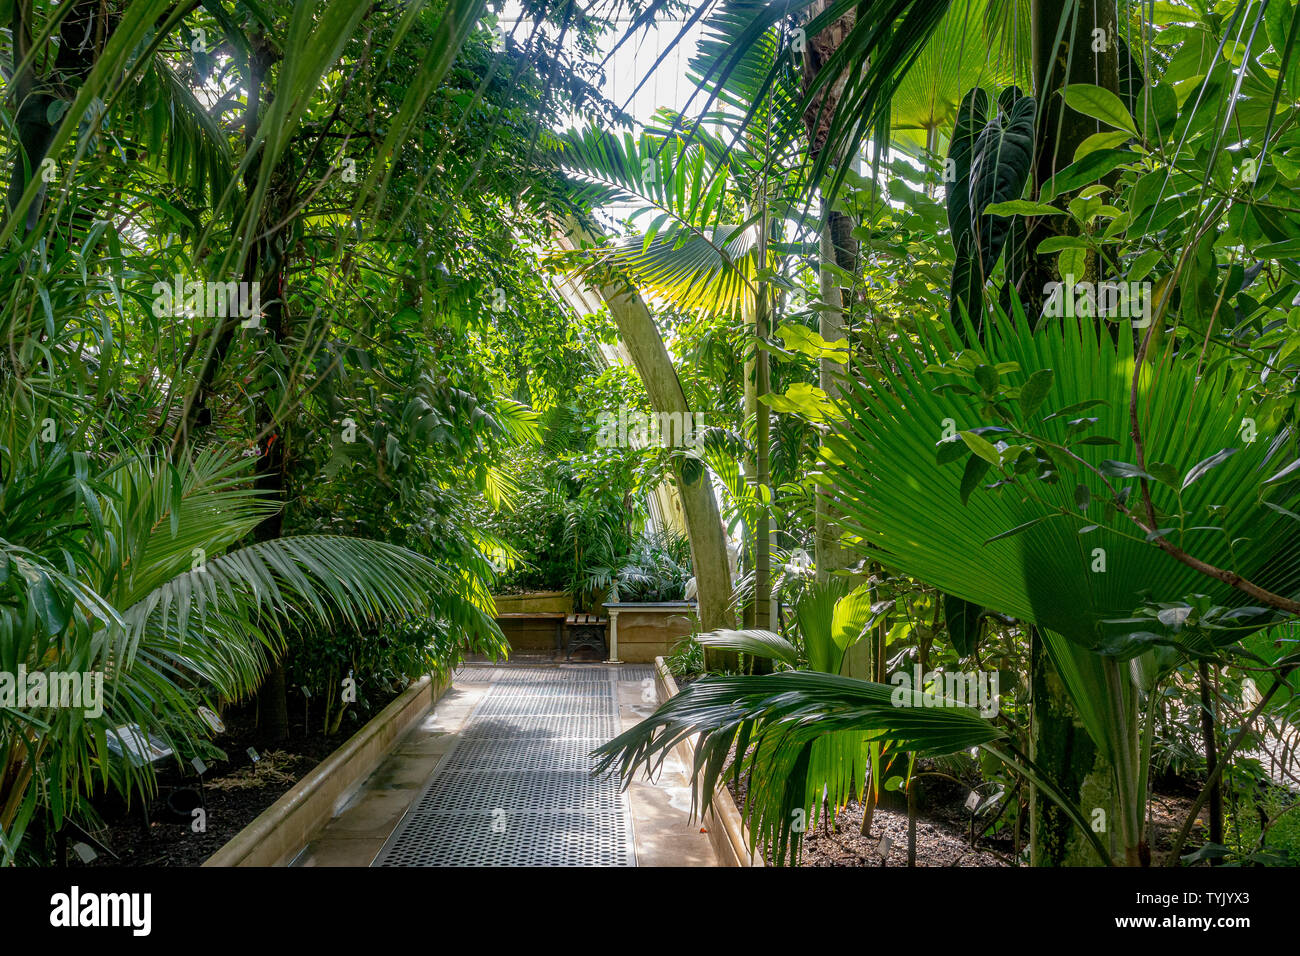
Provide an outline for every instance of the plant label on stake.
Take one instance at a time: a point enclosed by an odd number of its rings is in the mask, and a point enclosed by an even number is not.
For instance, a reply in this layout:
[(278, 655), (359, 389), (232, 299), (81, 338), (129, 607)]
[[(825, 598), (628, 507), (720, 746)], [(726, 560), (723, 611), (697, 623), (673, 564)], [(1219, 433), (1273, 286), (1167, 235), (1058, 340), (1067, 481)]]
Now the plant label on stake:
[(84, 863), (88, 864), (97, 858), (97, 853), (87, 844), (83, 842), (78, 842), (73, 845), (72, 849), (81, 860)]
[(198, 715), (213, 732), (219, 734), (226, 730), (224, 723), (218, 715), (208, 707), (200, 706), (197, 710)]

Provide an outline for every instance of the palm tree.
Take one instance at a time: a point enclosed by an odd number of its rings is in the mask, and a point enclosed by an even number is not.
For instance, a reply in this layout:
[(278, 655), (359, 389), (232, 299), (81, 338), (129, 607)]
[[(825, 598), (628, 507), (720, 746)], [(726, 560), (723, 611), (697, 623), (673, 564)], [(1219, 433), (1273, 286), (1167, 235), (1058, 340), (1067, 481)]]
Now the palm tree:
[(293, 632), (310, 627), (363, 629), (372, 622), (443, 618), (465, 635), (467, 646), (495, 655), (505, 647), (488, 610), (468, 598), (455, 573), (407, 549), (375, 541), (331, 535), (302, 535), (239, 545), (278, 505), (250, 486), (248, 460), (205, 451), (183, 468), (142, 450), (99, 466), (79, 453), (29, 444), (22, 455), (4, 455), (5, 484), (0, 491), (0, 623), (7, 671), (97, 673), (103, 675), (103, 714), (92, 717), (70, 708), (0, 708), (0, 836), (5, 864), (23, 851), (23, 835), (36, 813), (47, 813), (53, 831), (84, 813), (82, 798), (103, 784), (146, 800), (152, 790), (152, 771), (114, 757), (106, 739), (117, 728), (132, 724), (176, 750), (211, 732), (196, 714), (200, 703), (245, 698), (256, 689)]
[[(664, 130), (653, 130), (638, 138), (590, 129), (569, 133), (561, 142), (556, 159), (578, 182), (574, 198), (587, 203), (615, 199), (641, 201), (652, 219), (643, 233), (601, 250), (582, 267), (588, 273), (623, 274), (641, 290), (685, 310), (712, 315), (740, 315), (752, 330), (754, 347), (746, 372), (745, 415), (754, 421), (753, 451), (745, 469), (759, 499), (770, 502), (770, 379), (768, 353), (762, 344), (770, 338), (776, 294), (769, 270), (776, 271), (803, 248), (782, 235), (782, 222), (794, 214), (794, 186), (777, 173), (794, 162), (799, 150), (789, 132), (799, 121), (793, 110), (792, 75), (783, 75), (784, 86), (770, 96), (768, 107), (739, 127), (736, 113), (711, 118), (735, 134), (731, 143), (697, 123), (687, 133), (675, 129), (681, 117), (667, 115)], [(756, 598), (745, 612), (748, 623), (770, 619), (771, 569), (770, 516), (765, 504), (751, 529)], [(747, 75), (760, 75), (781, 48), (772, 34)], [(702, 66), (711, 54), (706, 47), (701, 56)], [(697, 571), (710, 567), (697, 559)]]
[[(983, 351), (955, 353), (936, 338), (890, 346), (888, 372), (878, 385), (855, 384), (846, 396), (830, 462), (850, 528), (892, 568), (1036, 627), (1110, 785), (1086, 792), (1114, 795), (1103, 842), (1087, 821), (1097, 802), (1085, 807), (1012, 739), (1011, 729), (958, 706), (920, 710), (890, 705), (888, 686), (806, 673), (758, 678), (709, 678), (693, 684), (646, 722), (603, 747), (604, 763), (628, 773), (686, 734), (700, 733), (696, 772), (707, 805), (733, 743), (742, 756), (752, 744), (776, 762), (751, 779), (753, 833), (764, 833), (781, 849), (789, 827), (788, 813), (807, 794), (807, 750), (823, 732), (859, 729), (924, 756), (981, 745), (1030, 777), (1078, 827), (1078, 839), (1102, 860), (1140, 864), (1148, 860), (1144, 820), (1156, 685), (1184, 660), (1229, 657), (1242, 637), (1275, 619), (1235, 589), (1166, 554), (1128, 506), (1135, 484), (1147, 475), (1163, 530), (1210, 561), (1293, 598), (1300, 593), (1300, 547), (1288, 532), (1300, 495), (1294, 475), (1295, 438), (1286, 432), (1251, 443), (1241, 441), (1242, 373), (1225, 369), (1198, 377), (1196, 366), (1165, 349), (1141, 377), (1139, 399), (1152, 475), (1131, 464), (1137, 449), (1124, 414), (1135, 353), (1130, 334), (1115, 343), (1098, 319), (1031, 329), (1022, 312), (1010, 317), (997, 310)], [(800, 834), (788, 834), (795, 853)]]
[[(1035, 186), (1058, 206), (1096, 178), (1077, 175), (1078, 182), (1068, 181), (1068, 166), (1082, 140), (1110, 127), (1064, 103), (1058, 92), (1067, 82), (1132, 94), (1136, 67), (1117, 34), (1114, 4), (1031, 5), (1020, 0), (982, 4), (884, 2), (869, 4), (813, 2), (776, 8), (761, 4), (736, 4), (724, 47), (728, 51), (715, 62), (714, 83), (724, 85), (729, 70), (738, 70), (759, 38), (785, 15), (805, 16), (804, 35), (834, 40), (817, 51), (817, 67), (800, 104), (805, 113), (817, 103), (831, 103), (831, 109), (819, 108), (815, 139), (820, 149), (806, 182), (832, 197), (847, 173), (835, 165), (838, 157), (855, 154), (866, 137), (874, 135), (878, 152), (891, 142), (889, 123), (908, 112), (905, 90), (926, 56), (944, 63), (953, 53), (942, 48), (943, 24), (953, 25), (959, 12), (967, 23), (980, 7), (989, 37), (1001, 36), (1012, 45), (1009, 58), (1016, 77), (1033, 77), (1037, 96), (1033, 163), (1015, 163), (1036, 170)], [(1073, 743), (1088, 747), (1086, 734), (1072, 736), (1074, 724), (1087, 719), (1070, 711), (1067, 700), (1051, 693), (1056, 682), (1045, 679), (1052, 669), (1077, 668), (1064, 654), (1052, 652), (1049, 630), (1032, 628), (1035, 704), (1049, 704), (1036, 712), (1034, 727), (1043, 745), (1040, 754), (1053, 772), (1073, 763), (1076, 777), (1065, 788), (1076, 791), (1085, 784), (1091, 755), (1070, 753)], [(1045, 233), (1066, 220), (1040, 216), (1035, 221), (1036, 233), (1026, 240), (1022, 223), (1012, 224), (1021, 230), (1008, 245), (1006, 274), (1019, 285), (1028, 305), (1038, 308), (1043, 277), (1056, 278), (1052, 260), (1028, 255)], [(1239, 578), (1221, 566), (1191, 558), (1148, 525), (1145, 530), (1165, 553), (1219, 582), (1240, 587), (1269, 607), (1294, 610), (1293, 598)], [(976, 291), (981, 299), (994, 256), (954, 293), (952, 332), (967, 334), (958, 300), (975, 313)], [(1044, 860), (1070, 836), (1052, 821), (1051, 807), (1032, 815), (1055, 833), (1034, 843), (1039, 859)], [(1236, 28), (1253, 15), (1253, 32), (1262, 35), (1263, 10), (1238, 5), (1230, 20)], [(1270, 21), (1269, 36), (1280, 55), (1286, 46), (1286, 23)], [(1184, 271), (1193, 242), (1174, 268), (1185, 286), (1194, 283)], [(1001, 199), (1017, 198), (1025, 179), (1021, 176)], [(1032, 35), (1032, 70), (1026, 70), (1026, 36)], [(939, 84), (931, 84), (930, 104), (938, 103)], [(775, 68), (759, 83), (775, 81), (779, 71)], [(1102, 36), (1098, 57), (1084, 52), (1097, 44)], [(1265, 141), (1273, 124), (1260, 122)], [(968, 29), (947, 33), (966, 39)]]

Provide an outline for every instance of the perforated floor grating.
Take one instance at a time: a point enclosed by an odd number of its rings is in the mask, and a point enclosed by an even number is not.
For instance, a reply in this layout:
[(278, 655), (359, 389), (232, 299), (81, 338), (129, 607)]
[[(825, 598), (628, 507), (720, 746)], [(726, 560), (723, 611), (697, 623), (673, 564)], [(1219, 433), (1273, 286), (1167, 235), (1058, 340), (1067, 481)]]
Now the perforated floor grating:
[(503, 809), (496, 813), (437, 813), (423, 812), (409, 814), (400, 840), (389, 842), (376, 866), (635, 866), (630, 828), (625, 812), (535, 812), (511, 814)]
[(495, 679), (499, 672), (496, 668), (477, 666), (464, 666), (454, 672), (454, 683), (489, 683)]
[(481, 738), (474, 740), (462, 740), (447, 760), (447, 771), (499, 770), (556, 771), (589, 771), (595, 764), (591, 752), (605, 741), (597, 738), (534, 738), (504, 739)]
[(596, 696), (546, 696), (540, 695), (496, 696), (495, 691), (489, 693), (476, 710), (475, 716), (487, 717), (506, 716), (595, 716), (612, 712), (613, 700), (608, 695)]
[(616, 719), (613, 715), (553, 716), (502, 715), (484, 718), (466, 726), (460, 733), (462, 742), (485, 738), (532, 738), (553, 739), (591, 736), (604, 742), (612, 739), (618, 732)]
[(608, 668), (587, 666), (570, 668), (553, 667), (549, 668), (503, 668), (498, 672), (502, 682), (509, 683), (535, 683), (542, 682), (550, 684), (559, 682), (590, 683), (602, 684), (608, 683), (612, 671)]
[(596, 698), (607, 697), (610, 692), (608, 682), (599, 683), (591, 681), (559, 681), (544, 685), (534, 682), (521, 682), (499, 681), (494, 683), (497, 698), (508, 697), (583, 698)]
[(614, 778), (591, 776), (593, 750), (617, 734), (619, 719), (614, 680), (627, 679), (615, 668), (536, 668), (502, 667), (461, 730), (457, 744), (439, 766), (374, 861), (374, 866), (636, 866), (628, 802)]

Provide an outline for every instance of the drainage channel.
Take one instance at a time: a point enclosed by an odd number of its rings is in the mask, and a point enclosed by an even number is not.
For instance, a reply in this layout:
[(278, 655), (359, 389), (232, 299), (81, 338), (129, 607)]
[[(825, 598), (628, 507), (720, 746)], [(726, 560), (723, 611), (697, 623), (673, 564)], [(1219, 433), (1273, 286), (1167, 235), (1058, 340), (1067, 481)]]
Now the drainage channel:
[(501, 668), (493, 672), (489, 689), (462, 728), (457, 744), (446, 756), (378, 854), (373, 866), (636, 866), (636, 859), (628, 800), (613, 776), (592, 777), (590, 752), (618, 733), (617, 670), (593, 668)]

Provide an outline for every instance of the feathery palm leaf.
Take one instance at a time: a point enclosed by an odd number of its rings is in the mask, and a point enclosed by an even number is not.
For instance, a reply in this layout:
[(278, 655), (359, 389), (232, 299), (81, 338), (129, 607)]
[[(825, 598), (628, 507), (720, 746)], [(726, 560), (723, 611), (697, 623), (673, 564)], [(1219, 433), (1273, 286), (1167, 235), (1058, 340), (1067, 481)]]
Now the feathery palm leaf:
[(841, 732), (862, 741), (861, 762), (865, 767), (867, 739), (888, 742), (923, 755), (939, 755), (1002, 740), (1005, 734), (971, 709), (953, 706), (926, 706), (919, 692), (907, 691), (900, 707), (898, 688), (820, 672), (794, 671), (770, 675), (735, 677), (707, 677), (693, 683), (660, 707), (652, 717), (601, 747), (596, 772), (604, 772), (617, 765), (625, 783), (640, 766), (655, 773), (676, 744), (697, 734), (693, 780), (693, 810), (707, 813), (726, 770), (737, 778), (747, 773), (748, 795), (743, 812), (752, 844), (765, 843), (779, 861), (797, 853), (803, 832), (794, 826), (797, 811), (807, 811), (806, 794), (830, 768), (813, 766), (815, 744)]

